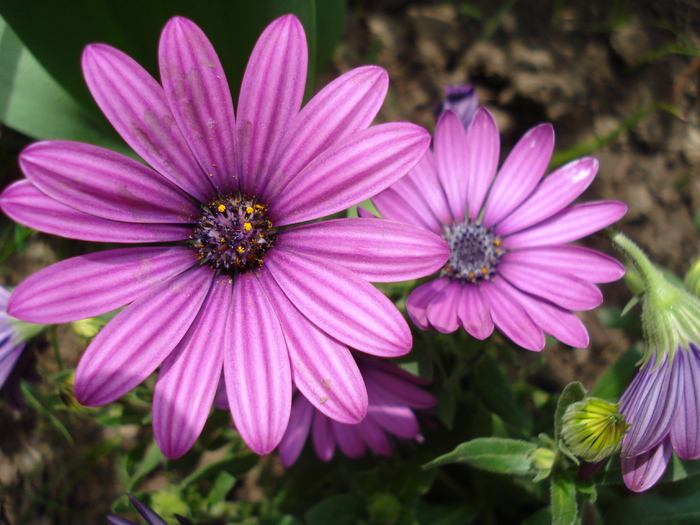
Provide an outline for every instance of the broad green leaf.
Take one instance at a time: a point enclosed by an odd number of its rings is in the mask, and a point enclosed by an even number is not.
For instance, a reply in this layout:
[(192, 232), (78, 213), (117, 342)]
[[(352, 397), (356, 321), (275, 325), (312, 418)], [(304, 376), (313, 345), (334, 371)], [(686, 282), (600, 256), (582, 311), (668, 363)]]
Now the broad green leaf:
[(554, 424), (555, 430), (555, 443), (559, 443), (561, 431), (562, 418), (568, 406), (575, 402), (580, 401), (585, 397), (586, 391), (582, 384), (579, 381), (575, 381), (568, 384), (564, 389), (557, 403), (555, 414), (555, 420)]
[(78, 101), (86, 107), (96, 109), (83, 81), (80, 69), (80, 56), (85, 45), (95, 42), (107, 43), (118, 48), (128, 54), (158, 78), (157, 57), (157, 45), (161, 30), (168, 19), (175, 15), (187, 16), (200, 26), (212, 42), (222, 62), (236, 100), (241, 78), (254, 43), (266, 25), (275, 18), (286, 13), (294, 13), (300, 18), (306, 30), (309, 47), (309, 76), (312, 83), (319, 60), (327, 60), (338, 42), (342, 31), (346, 0), (239, 0), (227, 2), (193, 2), (189, 0), (123, 0), (116, 2), (109, 0), (49, 0), (28, 3), (20, 0), (8, 0), (0, 3), (0, 13), (32, 53), (54, 78)]
[(9, 26), (0, 17), (0, 120), (7, 126), (35, 139), (61, 139), (87, 142), (125, 153), (130, 151), (105, 120), (85, 109), (56, 82), (30, 53)]
[(536, 444), (520, 440), (489, 437), (477, 438), (459, 445), (450, 453), (441, 456), (424, 466), (424, 468), (432, 468), (451, 463), (465, 463), (476, 468), (502, 474), (530, 474), (536, 471), (532, 463), (532, 456), (537, 448)]
[(552, 478), (551, 489), (551, 501), (552, 525), (575, 525), (578, 521), (578, 514), (576, 498), (576, 488), (574, 482), (569, 476), (567, 472), (556, 468)]
[(306, 513), (305, 518), (309, 525), (354, 525), (365, 517), (364, 507), (362, 501), (358, 498), (349, 494), (342, 494), (328, 497), (315, 505)]
[(212, 506), (220, 502), (225, 500), (226, 496), (234, 486), (236, 482), (236, 478), (227, 472), (220, 472), (214, 481), (207, 495), (206, 500), (209, 505)]
[(486, 354), (476, 365), (473, 376), (474, 387), (480, 400), (487, 409), (497, 414), (508, 424), (519, 433), (523, 435), (528, 435), (531, 426), (529, 418), (521, 406), (519, 406), (514, 397), (509, 383), (495, 360)]
[(127, 492), (132, 492), (138, 483), (142, 478), (150, 473), (163, 463), (165, 458), (155, 441), (152, 441), (147, 448), (141, 461), (135, 468), (130, 478), (129, 483), (126, 489)]
[(668, 525), (700, 524), (700, 492), (685, 494), (681, 496), (673, 495), (664, 495), (654, 491), (627, 498), (614, 505), (605, 515), (605, 523), (613, 523), (617, 525), (645, 525), (649, 524)]
[(600, 377), (590, 395), (611, 401), (617, 402), (624, 391), (631, 381), (636, 365), (642, 357), (642, 355), (637, 345), (634, 345), (617, 359)]

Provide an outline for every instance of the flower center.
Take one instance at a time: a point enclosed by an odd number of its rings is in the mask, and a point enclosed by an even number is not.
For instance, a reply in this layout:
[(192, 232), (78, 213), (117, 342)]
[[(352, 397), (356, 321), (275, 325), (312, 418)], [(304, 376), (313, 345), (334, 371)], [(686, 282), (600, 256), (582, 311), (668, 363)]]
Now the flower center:
[(196, 224), (194, 235), (191, 237), (193, 246), (198, 249), (198, 257), (201, 264), (208, 263), (215, 271), (231, 274), (240, 274), (263, 266), (264, 255), (271, 246), (276, 233), (267, 217), (268, 208), (249, 197), (239, 194), (227, 196), (219, 196), (207, 204), (202, 204), (203, 213)]
[(500, 247), (501, 239), (479, 224), (473, 224), (468, 220), (446, 228), (443, 238), (448, 242), (451, 251), (450, 258), (441, 272), (441, 276), (446, 276), (452, 279), (476, 283), (483, 280), (491, 280), (495, 274), (497, 265), (503, 255)]

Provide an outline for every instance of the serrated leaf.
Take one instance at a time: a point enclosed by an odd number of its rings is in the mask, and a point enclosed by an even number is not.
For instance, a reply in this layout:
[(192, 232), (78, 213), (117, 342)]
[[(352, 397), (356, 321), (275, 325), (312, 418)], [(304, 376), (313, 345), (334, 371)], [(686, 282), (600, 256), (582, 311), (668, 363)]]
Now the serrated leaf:
[(477, 438), (461, 444), (451, 452), (439, 457), (423, 467), (432, 468), (451, 463), (465, 463), (473, 467), (492, 472), (506, 474), (531, 474), (537, 471), (532, 464), (532, 453), (538, 448), (536, 444), (520, 440), (512, 439), (488, 437), (489, 438)]

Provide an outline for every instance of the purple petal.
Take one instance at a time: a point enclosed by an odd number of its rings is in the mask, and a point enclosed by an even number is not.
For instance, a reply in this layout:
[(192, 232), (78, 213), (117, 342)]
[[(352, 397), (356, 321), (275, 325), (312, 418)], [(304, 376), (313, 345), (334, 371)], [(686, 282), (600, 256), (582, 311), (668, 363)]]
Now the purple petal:
[(468, 177), (468, 197), (469, 217), (473, 220), (477, 220), (481, 211), (485, 198), (492, 183), (497, 170), (500, 151), (500, 138), (497, 125), (492, 115), (485, 109), (478, 110), (471, 124), (467, 130), (466, 147), (467, 163), (465, 167)]
[(192, 232), (192, 227), (169, 224), (145, 224), (118, 222), (107, 220), (83, 213), (58, 202), (41, 192), (27, 180), (20, 180), (7, 187), (0, 196), (0, 207), (12, 219), (26, 226), (43, 232), (73, 239), (100, 242), (133, 243), (142, 243), (176, 241), (188, 239)]
[(599, 164), (595, 158), (587, 157), (570, 162), (542, 180), (526, 200), (515, 210), (495, 227), (495, 234), (502, 236), (509, 235), (545, 220), (566, 207), (588, 187), (597, 173)]
[(594, 283), (605, 283), (615, 281), (621, 278), (625, 272), (624, 265), (613, 258), (591, 249), (583, 247), (570, 245), (561, 245), (519, 250), (506, 253), (503, 258), (503, 262), (513, 263), (569, 274), (582, 280)]
[(682, 377), (678, 379), (682, 384), (683, 391), (677, 414), (673, 421), (671, 429), (671, 442), (675, 451), (680, 458), (687, 460), (700, 458), (700, 349), (691, 343), (689, 350), (679, 349), (678, 353), (685, 353), (684, 365), (681, 371)]
[(293, 403), (288, 427), (283, 438), (279, 445), (278, 452), (282, 465), (286, 468), (290, 467), (298, 458), (302, 451), (305, 443), (310, 431), (314, 414), (314, 409), (304, 396), (297, 396)]
[(211, 284), (213, 271), (207, 267), (196, 267), (181, 274), (142, 295), (107, 324), (98, 334), (86, 350), (79, 363), (75, 375), (75, 395), (79, 402), (87, 406), (101, 406), (117, 399), (138, 385), (158, 367), (182, 339), (198, 313)]
[(111, 516), (107, 516), (106, 518), (109, 522), (112, 525), (138, 525), (134, 522), (120, 517)]
[(512, 286), (511, 292), (538, 327), (547, 334), (568, 345), (578, 348), (586, 348), (589, 343), (588, 333), (582, 321), (574, 314), (547, 301), (523, 292)]
[(626, 486), (631, 490), (635, 492), (642, 492), (647, 490), (657, 483), (666, 469), (671, 457), (672, 447), (669, 439), (665, 439), (651, 450), (641, 454), (621, 459), (621, 466), (623, 478)]
[(387, 435), (380, 424), (380, 417), (375, 418), (370, 416), (362, 422), (354, 427), (364, 442), (366, 446), (376, 454), (384, 456), (391, 456), (392, 446)]
[(416, 212), (415, 208), (411, 205), (396, 191), (395, 186), (403, 181), (403, 179), (391, 187), (384, 190), (372, 198), (372, 201), (380, 215), (385, 219), (404, 223), (428, 230), (436, 234), (442, 233), (442, 225), (431, 215), (427, 215)]
[(166, 25), (160, 37), (159, 50), (159, 68), (166, 99), (180, 129), (203, 173), (210, 177), (214, 185), (222, 193), (229, 193), (237, 187), (235, 140), (235, 120), (230, 90), (223, 69), (214, 49), (204, 33), (190, 20), (180, 17), (173, 17)]
[(139, 513), (145, 518), (150, 525), (167, 525), (165, 521), (153, 511), (150, 507), (131, 495), (128, 495), (129, 499), (136, 508)]
[(443, 266), (449, 257), (450, 251), (446, 242), (433, 233), (397, 222), (378, 219), (341, 219), (318, 222), (285, 230), (276, 240), (276, 247), (332, 261), (366, 280), (373, 282), (392, 282), (412, 280), (431, 274)]
[(544, 123), (537, 126), (528, 131), (517, 143), (506, 159), (491, 189), (485, 207), (482, 224), (487, 228), (494, 226), (516, 209), (532, 192), (544, 174), (552, 154), (554, 145), (554, 131), (551, 124)]
[(457, 304), (457, 314), (460, 324), (469, 334), (478, 339), (482, 340), (487, 338), (493, 332), (494, 326), (489, 307), (480, 290), (479, 287), (469, 284), (465, 284), (462, 288), (460, 297)]
[(517, 288), (550, 301), (563, 308), (571, 310), (590, 310), (602, 304), (603, 297), (598, 287), (593, 284), (570, 275), (537, 267), (504, 261), (499, 262), (497, 272)]
[(439, 179), (437, 173), (434, 156), (430, 148), (407, 176), (401, 179), (391, 187), (398, 189), (407, 183), (407, 181), (412, 181), (434, 216), (443, 224), (451, 224), (453, 220), (452, 216), (445, 192)]
[(428, 147), (431, 138), (423, 128), (409, 123), (389, 123), (374, 126), (357, 133), (334, 145), (312, 161), (295, 180), (293, 184), (286, 187), (270, 211), (272, 223), (281, 226), (311, 220), (344, 210), (377, 194), (405, 175), (420, 159)]
[(199, 167), (170, 110), (163, 89), (140, 65), (119, 50), (103, 44), (91, 44), (85, 48), (82, 58), (82, 69), (90, 91), (101, 110), (126, 142), (147, 162), (158, 172), (200, 201), (208, 201), (213, 195), (213, 186)]
[(418, 327), (424, 330), (428, 330), (431, 328), (427, 317), (427, 309), (431, 301), (447, 287), (450, 282), (449, 278), (439, 278), (428, 282), (419, 286), (411, 292), (406, 301), (406, 308), (410, 318)]
[(283, 136), (299, 112), (305, 88), (307, 69), (307, 45), (303, 27), (294, 15), (285, 15), (272, 22), (260, 36), (251, 55), (243, 79), (238, 104), (237, 135), (237, 151), (239, 155), (239, 175), (241, 179), (241, 187), (244, 193), (259, 194), (258, 182), (262, 182)]
[(338, 423), (331, 423), (332, 430), (339, 447), (344, 454), (351, 458), (359, 458), (365, 454), (365, 445), (358, 428), (359, 425), (346, 425)]
[[(432, 153), (428, 150), (417, 165), (405, 176), (392, 185), (387, 191), (392, 190), (403, 200), (413, 215), (417, 216), (427, 227), (431, 231), (440, 235), (443, 231), (442, 223), (439, 217), (442, 216), (447, 224), (451, 224), (452, 220), (449, 208), (445, 201), (442, 208), (436, 214), (433, 209), (434, 204), (429, 201), (430, 195), (439, 192), (443, 194), (442, 200), (445, 200), (444, 193), (435, 173), (431, 173), (426, 170), (423, 175), (428, 178), (420, 179), (415, 169), (426, 164), (423, 159), (432, 158)], [(437, 191), (432, 187), (437, 186)], [(434, 184), (431, 179), (435, 179)]]
[(140, 247), (104, 251), (71, 258), (52, 265), (32, 275), (20, 284), (11, 297), (9, 307), (10, 314), (25, 321), (45, 324), (56, 324), (88, 318), (114, 310), (135, 300), (196, 264), (196, 258), (192, 250), (182, 247)]
[(220, 276), (213, 284), (198, 315), (181, 341), (165, 360), (160, 371), (153, 398), (153, 426), (156, 442), (167, 458), (174, 459), (179, 458), (189, 450), (199, 436), (210, 412), (223, 368), (224, 331), (221, 320), (230, 310), (232, 289), (229, 276)]
[[(392, 363), (383, 363), (392, 367), (387, 370), (378, 367), (374, 364), (370, 366), (361, 366), (361, 370), (365, 379), (371, 397), (376, 400), (380, 397), (383, 401), (393, 405), (404, 405), (410, 407), (424, 409), (432, 408), (436, 403), (436, 398), (424, 390), (415, 383), (420, 379), (411, 375)], [(365, 358), (359, 364), (370, 360)]]
[(13, 335), (11, 330), (7, 330), (2, 335), (3, 344), (0, 347), (0, 388), (3, 387), (23, 351), (25, 347), (25, 344), (16, 345), (13, 340)]
[(264, 269), (259, 272), (258, 278), (261, 285), (280, 319), (284, 319), (284, 334), (289, 353), (295, 385), (315, 408), (334, 420), (346, 423), (357, 423), (363, 419), (367, 410), (367, 393), (362, 376), (348, 348), (323, 332), (301, 314), (281, 290), (272, 276)]
[(292, 252), (277, 249), (268, 253), (265, 260), (266, 266), (284, 292), (295, 306), (313, 323), (332, 337), (360, 351), (384, 357), (395, 357), (407, 353), (413, 344), (409, 327), (403, 317), (389, 299), (366, 281), (328, 260), (315, 259)]
[[(395, 436), (404, 439), (415, 439), (420, 435), (420, 430), (417, 419), (412, 411), (408, 407), (402, 406), (393, 406), (380, 403), (375, 404), (377, 405), (372, 405), (369, 412), (366, 421)], [(376, 451), (374, 447), (372, 447)]]
[(254, 274), (246, 273), (235, 277), (233, 296), (233, 304), (226, 329), (227, 338), (224, 347), (224, 368), (229, 404), (237, 430), (251, 449), (261, 455), (267, 454), (279, 444), (287, 427), (291, 409), (292, 377), (285, 336), (276, 312)]
[(152, 170), (125, 156), (92, 145), (63, 141), (34, 142), (21, 153), (19, 160), (23, 172), (36, 188), (50, 197), (78, 211), (108, 220), (135, 223), (180, 223), (191, 222), (198, 212), (197, 206), (185, 193)]
[(468, 171), (466, 171), (468, 164), (466, 134), (462, 121), (451, 111), (447, 110), (440, 117), (435, 129), (434, 146), (435, 162), (438, 174), (448, 200), (450, 209), (455, 222), (462, 222), (466, 213), (467, 199)]
[(637, 456), (649, 451), (667, 437), (679, 408), (683, 391), (683, 361), (688, 358), (683, 351), (677, 351), (672, 360), (668, 357), (655, 369), (653, 358), (637, 372), (629, 386), (620, 399), (620, 412), (625, 415), (626, 421), (630, 426), (623, 438), (621, 453), (622, 458)]
[(327, 462), (331, 460), (334, 454), (335, 448), (335, 440), (332, 427), (336, 425), (341, 425), (338, 423), (334, 423), (328, 418), (319, 412), (315, 412), (312, 427), (312, 439), (315, 451), (317, 455), (322, 461)]
[(593, 201), (571, 206), (553, 216), (549, 219), (534, 226), (503, 239), (502, 247), (511, 250), (522, 248), (528, 248), (561, 244), (577, 240), (612, 224), (623, 216), (627, 210), (627, 205), (617, 201)]
[(514, 342), (524, 348), (533, 351), (539, 351), (544, 348), (545, 338), (541, 330), (530, 317), (526, 311), (512, 295), (511, 288), (506, 280), (497, 276), (493, 282), (482, 282), (479, 287), (490, 308), (492, 320), (502, 333)]
[(337, 78), (318, 92), (292, 121), (283, 137), (274, 160), (270, 164), (275, 168), (271, 175), (269, 193), (266, 187), (260, 187), (259, 194), (269, 194), (272, 201), (278, 194), (279, 190), (299, 174), (305, 166), (333, 144), (353, 134), (366, 128), (372, 123), (384, 100), (388, 86), (388, 75), (384, 70), (376, 66), (367, 66), (354, 69)]
[(446, 287), (431, 300), (427, 307), (426, 314), (430, 326), (441, 333), (447, 334), (456, 331), (459, 327), (459, 323), (457, 315), (457, 310), (461, 292), (462, 284), (458, 281), (451, 281)]

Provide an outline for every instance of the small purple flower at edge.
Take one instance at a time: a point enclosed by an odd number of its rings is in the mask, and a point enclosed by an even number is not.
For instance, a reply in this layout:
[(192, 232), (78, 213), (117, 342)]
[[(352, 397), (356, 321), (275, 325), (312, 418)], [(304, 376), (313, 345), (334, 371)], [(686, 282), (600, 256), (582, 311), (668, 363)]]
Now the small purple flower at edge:
[[(153, 511), (150, 507), (133, 496), (128, 494), (129, 499), (149, 525), (167, 525), (164, 519)], [(108, 516), (107, 519), (112, 525), (137, 525), (136, 523), (123, 518), (112, 516)], [(191, 521), (179, 515), (174, 515), (180, 525), (192, 525)]]
[(39, 380), (35, 367), (36, 357), (33, 352), (26, 351), (26, 341), (43, 330), (44, 326), (21, 322), (7, 314), (7, 306), (11, 293), (0, 285), (0, 388), (7, 403), (13, 408), (18, 410), (24, 408), (20, 385), (22, 380), (35, 382)]
[(444, 237), (452, 253), (437, 278), (416, 288), (407, 299), (407, 310), (414, 323), (422, 329), (433, 328), (443, 333), (451, 333), (461, 326), (475, 338), (484, 339), (491, 334), (495, 326), (515, 343), (527, 349), (538, 351), (544, 347), (546, 333), (573, 347), (587, 347), (589, 339), (585, 326), (571, 310), (589, 310), (602, 303), (602, 294), (595, 284), (618, 280), (624, 273), (624, 267), (612, 258), (591, 249), (568, 244), (615, 222), (626, 213), (626, 205), (616, 201), (593, 201), (569, 206), (588, 186), (596, 175), (599, 163), (591, 157), (574, 160), (543, 179), (555, 144), (552, 125), (541, 124), (528, 131), (515, 146), (497, 174), (500, 140), (496, 123), (488, 110), (481, 108), (466, 131), (456, 114), (448, 110), (441, 115), (435, 130), (434, 147), (408, 175), (372, 199), (382, 218), (422, 227)]
[(473, 86), (466, 84), (460, 85), (449, 85), (445, 86), (445, 100), (438, 105), (434, 112), (436, 119), (445, 111), (449, 110), (453, 111), (460, 119), (465, 129), (470, 125), (479, 107), (479, 100), (477, 92)]
[(81, 143), (50, 141), (30, 145), (19, 157), (26, 179), (12, 184), (0, 195), (0, 207), (13, 219), (37, 230), (81, 240), (149, 245), (98, 252), (59, 262), (29, 277), (15, 292), (8, 307), (13, 316), (32, 322), (61, 323), (92, 317), (127, 305), (94, 339), (78, 364), (74, 382), (77, 400), (90, 407), (111, 403), (138, 385), (160, 366), (153, 402), (153, 423), (156, 440), (167, 457), (178, 458), (192, 446), (206, 421), (223, 368), (233, 420), (244, 441), (256, 452), (264, 455), (277, 446), (285, 432), (292, 405), (292, 381), (313, 406), (333, 419), (347, 423), (361, 422), (367, 410), (367, 391), (348, 347), (387, 358), (407, 353), (413, 344), (409, 327), (394, 304), (369, 283), (411, 280), (438, 270), (448, 257), (448, 247), (437, 235), (401, 224), (375, 219), (340, 219), (308, 223), (355, 205), (396, 182), (416, 164), (429, 146), (429, 133), (410, 123), (371, 125), (385, 97), (389, 81), (385, 71), (373, 65), (352, 70), (333, 81), (301, 108), (306, 79), (307, 49), (303, 27), (297, 18), (289, 14), (270, 23), (257, 42), (244, 75), (235, 119), (230, 90), (216, 54), (203, 32), (191, 21), (176, 16), (165, 25), (159, 45), (160, 84), (127, 55), (107, 45), (91, 44), (83, 52), (82, 69), (94, 99), (123, 138), (151, 167), (105, 149)]
[(642, 492), (653, 486), (662, 476), (670, 460), (673, 450), (683, 460), (700, 459), (700, 300), (686, 290), (671, 284), (635, 244), (619, 232), (612, 238), (616, 245), (624, 251), (637, 268), (644, 284), (642, 321), (645, 337), (645, 351), (637, 372), (620, 400), (620, 411), (630, 426), (622, 441), (621, 466), (624, 481), (628, 488), (636, 492)]

